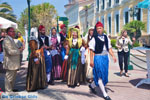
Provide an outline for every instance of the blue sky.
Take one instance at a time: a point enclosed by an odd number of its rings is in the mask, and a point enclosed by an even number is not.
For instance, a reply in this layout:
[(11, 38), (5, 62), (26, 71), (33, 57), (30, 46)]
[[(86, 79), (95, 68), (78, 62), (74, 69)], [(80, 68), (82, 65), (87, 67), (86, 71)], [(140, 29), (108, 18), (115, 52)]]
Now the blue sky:
[[(64, 12), (65, 10), (64, 5), (68, 3), (68, 0), (31, 0), (31, 5), (35, 5), (40, 4), (45, 2), (49, 2), (50, 4), (54, 5), (56, 9), (59, 16), (65, 16)], [(17, 15), (17, 19), (20, 17), (21, 13), (24, 9), (28, 7), (27, 2), (27, 0), (0, 0), (0, 3), (4, 2), (8, 2), (8, 5), (9, 3), (12, 7), (14, 11), (14, 14)]]

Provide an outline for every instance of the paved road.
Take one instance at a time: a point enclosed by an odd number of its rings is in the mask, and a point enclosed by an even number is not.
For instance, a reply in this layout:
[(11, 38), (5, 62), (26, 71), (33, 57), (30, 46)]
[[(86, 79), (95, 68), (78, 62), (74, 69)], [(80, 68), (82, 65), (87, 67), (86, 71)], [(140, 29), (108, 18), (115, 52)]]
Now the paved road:
[[(118, 63), (114, 64), (110, 56), (110, 61), (109, 78), (109, 82), (106, 87), (108, 94), (112, 99), (113, 100), (150, 100), (150, 85), (143, 84), (137, 88), (135, 86), (140, 80), (146, 78), (147, 71), (142, 69), (135, 66), (134, 65), (134, 70), (129, 70), (130, 77), (128, 78), (124, 76), (120, 77), (119, 74), (119, 70)], [(61, 81), (56, 81), (54, 86), (50, 86), (50, 84), (47, 89), (36, 91), (38, 92), (34, 92), (30, 93), (26, 92), (25, 87), (26, 80), (27, 66), (28, 62), (26, 61), (22, 63), (22, 66), (19, 72), (18, 72), (16, 81), (15, 88), (19, 89), (19, 95), (23, 95), (22, 96), (26, 95), (30, 96), (31, 99), (30, 100), (103, 100), (101, 91), (97, 87), (96, 89), (98, 93), (97, 95), (92, 94), (89, 90), (88, 86), (86, 85), (82, 85), (73, 89), (67, 87), (66, 83), (62, 83)], [(4, 71), (0, 70), (0, 87), (4, 92)], [(139, 61), (133, 58), (130, 58), (138, 64), (141, 65), (146, 68), (146, 64)], [(143, 59), (145, 59), (144, 55), (140, 57)], [(133, 52), (133, 53), (138, 54), (140, 54), (134, 51)], [(28, 96), (28, 99), (22, 99), (25, 100), (29, 100), (29, 98)]]

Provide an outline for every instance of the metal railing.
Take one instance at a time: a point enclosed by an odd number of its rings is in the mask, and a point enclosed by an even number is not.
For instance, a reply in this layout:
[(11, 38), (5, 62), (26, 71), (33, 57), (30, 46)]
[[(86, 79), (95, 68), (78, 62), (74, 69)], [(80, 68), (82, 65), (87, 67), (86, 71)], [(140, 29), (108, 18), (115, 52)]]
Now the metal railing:
[[(148, 63), (146, 61), (134, 55), (130, 52), (130, 55), (136, 59), (137, 59), (145, 63)], [(148, 69), (141, 67), (143, 66), (138, 65), (131, 60), (130, 61), (131, 63), (136, 66), (142, 69), (146, 70)], [(138, 52), (144, 54), (146, 57), (146, 53), (143, 52), (139, 50), (137, 50)]]

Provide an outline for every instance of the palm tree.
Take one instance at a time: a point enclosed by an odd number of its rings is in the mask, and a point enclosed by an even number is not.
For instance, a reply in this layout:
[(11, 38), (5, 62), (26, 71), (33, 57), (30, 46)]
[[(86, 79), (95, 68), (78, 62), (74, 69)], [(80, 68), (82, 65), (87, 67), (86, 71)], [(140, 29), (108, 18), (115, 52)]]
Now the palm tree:
[(7, 3), (5, 2), (1, 4), (0, 5), (0, 16), (12, 21), (16, 22), (16, 17), (13, 13), (12, 7)]
[(145, 23), (141, 22), (143, 21), (133, 20), (135, 21), (131, 21), (131, 22), (126, 24), (124, 27), (124, 29), (128, 31), (130, 37), (135, 37), (137, 40), (141, 35), (141, 30), (145, 30)]

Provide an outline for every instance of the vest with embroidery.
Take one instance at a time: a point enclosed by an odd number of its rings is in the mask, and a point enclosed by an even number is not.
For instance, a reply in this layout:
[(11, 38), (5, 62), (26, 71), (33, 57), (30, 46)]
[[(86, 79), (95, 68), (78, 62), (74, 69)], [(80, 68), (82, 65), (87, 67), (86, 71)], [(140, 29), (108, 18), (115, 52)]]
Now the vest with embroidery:
[(109, 51), (108, 47), (109, 49), (108, 44), (108, 39), (106, 35), (104, 35), (104, 41), (100, 40), (98, 37), (98, 35), (96, 35), (95, 37), (94, 35), (95, 41), (95, 49), (94, 53), (97, 54), (103, 53), (102, 52), (105, 44), (107, 51)]

